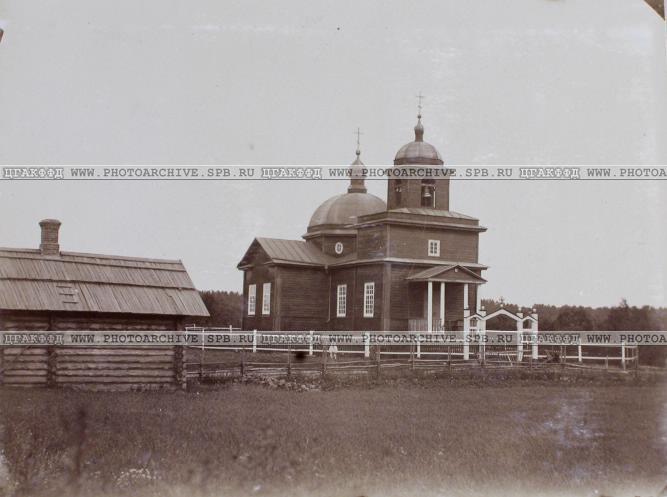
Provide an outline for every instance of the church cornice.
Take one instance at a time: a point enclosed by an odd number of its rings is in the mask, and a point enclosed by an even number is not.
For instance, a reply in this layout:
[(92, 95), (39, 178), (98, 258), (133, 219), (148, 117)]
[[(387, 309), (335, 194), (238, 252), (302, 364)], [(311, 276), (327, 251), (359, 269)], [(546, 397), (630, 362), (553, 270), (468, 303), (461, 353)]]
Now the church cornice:
[(442, 228), (452, 230), (476, 232), (483, 232), (488, 231), (486, 227), (478, 225), (469, 225), (463, 224), (442, 222), (431, 220), (426, 220), (422, 218), (394, 218), (390, 216), (374, 217), (368, 216), (353, 227), (357, 229), (369, 226), (380, 225), (400, 225), (418, 227), (427, 227)]
[(383, 257), (379, 258), (355, 259), (331, 263), (326, 267), (335, 268), (347, 266), (362, 265), (385, 263), (387, 262), (392, 263), (410, 265), (416, 265), (433, 267), (434, 266), (451, 266), (455, 265), (464, 267), (470, 269), (475, 269), (486, 270), (489, 266), (478, 263), (470, 262), (433, 260), (391, 257)]

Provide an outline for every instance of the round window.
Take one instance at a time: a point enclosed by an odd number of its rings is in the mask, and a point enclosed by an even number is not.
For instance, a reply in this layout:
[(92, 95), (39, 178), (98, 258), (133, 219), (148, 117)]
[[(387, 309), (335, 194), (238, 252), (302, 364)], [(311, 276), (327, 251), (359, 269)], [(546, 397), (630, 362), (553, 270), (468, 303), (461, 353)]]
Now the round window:
[(342, 254), (344, 247), (342, 242), (337, 242), (334, 247), (336, 255), (337, 254)]

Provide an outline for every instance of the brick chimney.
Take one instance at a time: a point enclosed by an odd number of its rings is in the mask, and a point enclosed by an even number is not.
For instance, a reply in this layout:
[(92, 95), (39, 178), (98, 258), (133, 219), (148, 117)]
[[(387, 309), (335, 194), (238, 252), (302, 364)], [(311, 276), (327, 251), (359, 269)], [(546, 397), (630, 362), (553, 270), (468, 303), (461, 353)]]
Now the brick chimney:
[(59, 238), (59, 230), (61, 223), (59, 220), (53, 219), (45, 219), (39, 222), (41, 229), (41, 237), (40, 250), (42, 255), (55, 256), (60, 255)]

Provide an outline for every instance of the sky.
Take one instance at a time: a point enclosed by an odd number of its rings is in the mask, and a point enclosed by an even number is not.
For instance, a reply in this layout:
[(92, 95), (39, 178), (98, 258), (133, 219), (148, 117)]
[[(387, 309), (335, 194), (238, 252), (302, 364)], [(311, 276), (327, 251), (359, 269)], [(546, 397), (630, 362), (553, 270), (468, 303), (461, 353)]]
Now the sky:
[[(0, 164), (349, 164), (354, 158), (356, 126), (362, 127), (362, 158), (366, 164), (390, 164), (397, 149), (413, 137), (418, 92), (424, 92), (425, 139), (437, 147), (447, 164), (667, 164), (667, 65), (664, 21), (641, 0), (558, 0), (379, 2), (261, 1), (69, 1), (66, 13), (59, 1), (1, 0), (0, 21), (6, 32), (0, 46)], [(458, 181), (452, 184), (452, 209), (478, 217), (489, 230), (481, 235), (480, 261), (490, 266), (482, 294), (522, 304), (614, 305), (626, 297), (634, 305), (667, 305), (667, 238), (664, 230), (667, 196), (667, 181), (585, 182)], [(243, 279), (236, 266), (254, 236), (300, 238), (318, 204), (346, 188), (343, 182), (149, 182), (0, 182), (0, 246), (38, 247), (40, 218), (60, 218), (62, 250), (183, 259), (198, 288), (239, 290)], [(385, 199), (385, 182), (373, 181), (368, 189)]]

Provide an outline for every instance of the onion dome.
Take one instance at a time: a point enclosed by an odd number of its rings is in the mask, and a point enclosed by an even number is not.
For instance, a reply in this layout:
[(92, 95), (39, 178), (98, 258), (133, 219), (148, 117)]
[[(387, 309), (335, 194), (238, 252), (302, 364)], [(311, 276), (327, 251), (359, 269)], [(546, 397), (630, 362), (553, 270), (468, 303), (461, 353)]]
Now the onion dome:
[(386, 203), (378, 197), (368, 193), (364, 183), (363, 163), (360, 158), (359, 144), (356, 151), (356, 159), (350, 166), (351, 178), (347, 193), (334, 196), (328, 199), (317, 208), (311, 218), (308, 227), (309, 233), (314, 227), (340, 228), (355, 223), (357, 217), (381, 212), (386, 210)]
[(397, 153), (394, 160), (395, 165), (415, 164), (420, 165), (443, 165), (443, 161), (441, 155), (434, 146), (428, 143), (423, 141), (424, 127), (421, 121), (421, 113), (418, 116), (418, 122), (414, 129), (415, 135), (415, 140), (401, 147)]

